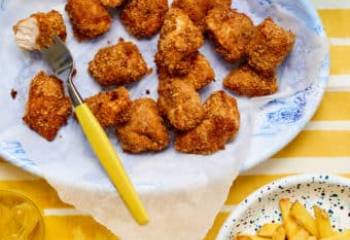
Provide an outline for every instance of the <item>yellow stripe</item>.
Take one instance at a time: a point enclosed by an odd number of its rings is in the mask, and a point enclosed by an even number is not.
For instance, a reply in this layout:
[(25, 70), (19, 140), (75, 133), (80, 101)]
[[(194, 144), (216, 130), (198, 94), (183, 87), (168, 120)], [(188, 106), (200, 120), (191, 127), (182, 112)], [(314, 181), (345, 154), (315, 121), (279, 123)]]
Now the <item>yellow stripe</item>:
[(225, 204), (228, 205), (234, 204), (238, 204), (243, 200), (250, 194), (259, 188), (275, 180), (288, 176), (289, 175), (250, 175), (252, 176), (247, 175), (245, 176), (239, 176), (235, 181), (232, 186), (230, 190), (229, 196)]
[[(349, 66), (350, 58), (350, 46), (331, 46), (330, 51), (330, 61), (331, 65), (330, 72), (332, 75), (341, 74), (349, 74), (350, 72), (350, 64)], [(350, 31), (350, 26), (349, 29)]]
[(350, 21), (350, 10), (348, 9), (323, 9), (318, 11), (319, 14), (325, 27), (327, 33), (329, 37), (335, 38), (338, 37), (350, 37), (350, 29), (348, 24)]
[(216, 219), (215, 219), (212, 227), (207, 234), (207, 236), (203, 239), (206, 240), (212, 240), (216, 239), (216, 237), (222, 225), (225, 221), (229, 215), (229, 213), (219, 213), (216, 217)]
[(45, 217), (46, 236), (46, 240), (68, 239), (71, 240), (116, 240), (119, 239), (103, 226), (95, 221), (92, 217), (88, 216), (71, 216), (55, 217), (51, 216), (49, 217)]
[(55, 190), (51, 187), (49, 185), (45, 180), (39, 179), (40, 180), (24, 181), (0, 181), (0, 189), (16, 191), (25, 195), (31, 199), (41, 208), (55, 208), (70, 207), (70, 205), (63, 203), (59, 198)]
[(289, 145), (274, 156), (274, 158), (293, 157), (339, 157), (350, 156), (350, 149), (349, 145), (350, 141), (350, 132), (328, 131), (304, 131), (293, 141)]
[(324, 98), (317, 112), (313, 118), (313, 120), (321, 121), (332, 120), (350, 120), (350, 93), (346, 92), (326, 92), (324, 96)]

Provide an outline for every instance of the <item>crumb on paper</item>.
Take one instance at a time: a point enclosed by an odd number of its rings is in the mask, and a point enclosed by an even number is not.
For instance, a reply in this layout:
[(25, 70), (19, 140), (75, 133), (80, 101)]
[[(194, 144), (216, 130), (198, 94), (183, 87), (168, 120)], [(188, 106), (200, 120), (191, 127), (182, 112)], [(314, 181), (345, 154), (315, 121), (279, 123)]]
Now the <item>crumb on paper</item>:
[(18, 92), (14, 89), (11, 89), (11, 90), (10, 94), (13, 100), (15, 100), (17, 96)]

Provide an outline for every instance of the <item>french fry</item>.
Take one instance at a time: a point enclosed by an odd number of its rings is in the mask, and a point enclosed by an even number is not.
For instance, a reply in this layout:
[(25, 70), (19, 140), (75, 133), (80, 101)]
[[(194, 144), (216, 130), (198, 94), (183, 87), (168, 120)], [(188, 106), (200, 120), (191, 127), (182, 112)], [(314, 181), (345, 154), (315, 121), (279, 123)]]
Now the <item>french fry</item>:
[(289, 200), (290, 199), (282, 199), (279, 201), (279, 205), (281, 210), (284, 227), (286, 231), (286, 234), (289, 240), (292, 240), (299, 230), (299, 228), (297, 224), (290, 215), (290, 211), (292, 204)]
[(272, 240), (285, 240), (286, 236), (286, 232), (283, 226), (279, 226), (273, 234), (272, 236)]
[(291, 240), (308, 240), (309, 236), (308, 232), (304, 229), (300, 227), (298, 227), (298, 229), (296, 233), (290, 238), (287, 239)]
[(271, 239), (267, 238), (251, 235), (240, 235), (242, 236), (237, 236), (236, 240), (269, 240)]
[(333, 229), (331, 225), (329, 217), (327, 213), (322, 209), (317, 206), (315, 206), (313, 207), (315, 218), (316, 218), (315, 222), (318, 229), (319, 234), (319, 238), (325, 238), (330, 237), (336, 235), (336, 233)]
[(297, 201), (293, 203), (288, 199), (280, 199), (279, 204), (282, 215), (282, 224), (270, 223), (265, 224), (257, 231), (257, 235), (243, 234), (236, 236), (235, 240), (350, 240), (350, 230), (342, 232), (338, 232), (333, 229), (327, 212), (317, 206), (313, 207), (315, 219), (301, 203)]
[(317, 237), (319, 236), (317, 227), (316, 223), (314, 219), (308, 211), (300, 202), (296, 201), (292, 206), (290, 212), (298, 224), (299, 224), (309, 232), (312, 236), (316, 236)]
[(257, 235), (261, 237), (266, 237), (271, 238), (276, 231), (281, 225), (282, 224), (265, 224), (258, 230)]
[(349, 240), (350, 238), (350, 230), (347, 231), (339, 233), (337, 233), (334, 235), (330, 237), (324, 238), (319, 239), (322, 240)]

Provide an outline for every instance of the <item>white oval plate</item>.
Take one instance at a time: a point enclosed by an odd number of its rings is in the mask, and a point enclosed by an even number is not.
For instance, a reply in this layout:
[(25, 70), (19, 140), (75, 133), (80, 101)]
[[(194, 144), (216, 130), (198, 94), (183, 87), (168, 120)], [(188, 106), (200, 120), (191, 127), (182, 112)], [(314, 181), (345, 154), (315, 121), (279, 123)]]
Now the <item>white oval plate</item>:
[(232, 240), (237, 233), (248, 233), (255, 234), (258, 229), (265, 223), (277, 222), (281, 221), (280, 209), (278, 203), (281, 198), (289, 198), (293, 201), (297, 200), (306, 205), (307, 209), (311, 211), (313, 205), (317, 205), (324, 209), (329, 213), (333, 227), (338, 230), (350, 229), (350, 180), (345, 178), (323, 174), (316, 175), (300, 175), (284, 178), (266, 185), (255, 192), (243, 201), (238, 206), (231, 214), (225, 222), (218, 235), (217, 240)]
[[(267, 97), (251, 99), (238, 97), (238, 100), (242, 115), (242, 127), (236, 140), (227, 144), (226, 149), (210, 156), (197, 156), (178, 153), (171, 147), (162, 153), (154, 154), (131, 155), (123, 153), (114, 136), (112, 140), (121, 156), (131, 177), (148, 191), (152, 188), (158, 191), (161, 184), (168, 191), (182, 179), (189, 179), (180, 186), (186, 188), (188, 183), (207, 182), (206, 178), (214, 179), (235, 175), (231, 174), (242, 167), (242, 160), (247, 159), (243, 165), (243, 171), (264, 161), (282, 148), (296, 136), (310, 119), (318, 107), (328, 81), (329, 67), (328, 45), (324, 43), (325, 33), (316, 11), (307, 0), (290, 1), (280, 0), (240, 0), (233, 3), (235, 8), (248, 14), (257, 24), (268, 16), (272, 16), (277, 23), (296, 32), (297, 40), (292, 53), (279, 69), (280, 89), (276, 94)], [(61, 137), (50, 144), (25, 127), (21, 120), (28, 90), (28, 82), (38, 70), (48, 69), (38, 54), (29, 54), (18, 49), (14, 42), (11, 26), (20, 19), (36, 11), (45, 11), (54, 8), (62, 12), (68, 22), (64, 8), (65, 0), (57, 0), (44, 2), (32, 0), (0, 0), (0, 26), (3, 42), (0, 46), (0, 64), (7, 67), (0, 67), (0, 75), (4, 79), (0, 94), (1, 119), (0, 124), (0, 155), (12, 163), (29, 171), (75, 185), (87, 186), (94, 188), (101, 186), (109, 191), (113, 189), (98, 164), (76, 122), (72, 120), (60, 132)], [(150, 40), (139, 41), (128, 35), (115, 14), (114, 26), (105, 36), (90, 42), (78, 43), (72, 36), (70, 24), (67, 24), (69, 32), (67, 43), (76, 59), (78, 72), (76, 83), (82, 96), (90, 96), (100, 91), (100, 87), (94, 82), (86, 71), (88, 62), (97, 50), (110, 42), (114, 43), (119, 37), (137, 42), (149, 65), (154, 68), (153, 56), (156, 50), (157, 37)], [(222, 88), (222, 80), (233, 66), (223, 62), (213, 49), (209, 40), (201, 50), (208, 58), (215, 70), (218, 81), (214, 82), (201, 94), (204, 100), (210, 92)], [(147, 88), (151, 91), (151, 96), (156, 98), (157, 78), (155, 70), (152, 74), (129, 89), (133, 98), (144, 97)], [(12, 88), (18, 89), (18, 96), (15, 102), (9, 95)], [(167, 178), (162, 177), (163, 172), (168, 172)], [(57, 175), (57, 169), (63, 169), (61, 174)], [(48, 167), (50, 171), (44, 170), (43, 166)], [(148, 171), (142, 170), (147, 166)]]

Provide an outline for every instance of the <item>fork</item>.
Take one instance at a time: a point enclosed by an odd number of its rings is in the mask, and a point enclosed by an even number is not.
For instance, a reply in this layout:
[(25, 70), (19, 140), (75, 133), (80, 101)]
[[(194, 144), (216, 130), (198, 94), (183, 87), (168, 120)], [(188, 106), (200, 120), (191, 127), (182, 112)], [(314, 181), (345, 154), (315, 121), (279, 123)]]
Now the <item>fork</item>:
[(83, 131), (92, 149), (102, 165), (110, 180), (118, 191), (125, 204), (136, 221), (141, 225), (148, 223), (148, 215), (125, 170), (118, 156), (105, 132), (89, 108), (83, 101), (73, 82), (73, 79), (76, 71), (73, 58), (69, 50), (59, 37), (56, 36), (53, 38), (54, 42), (49, 48), (42, 49), (41, 52), (56, 76), (66, 74), (67, 78), (67, 89), (73, 105), (75, 113)]

